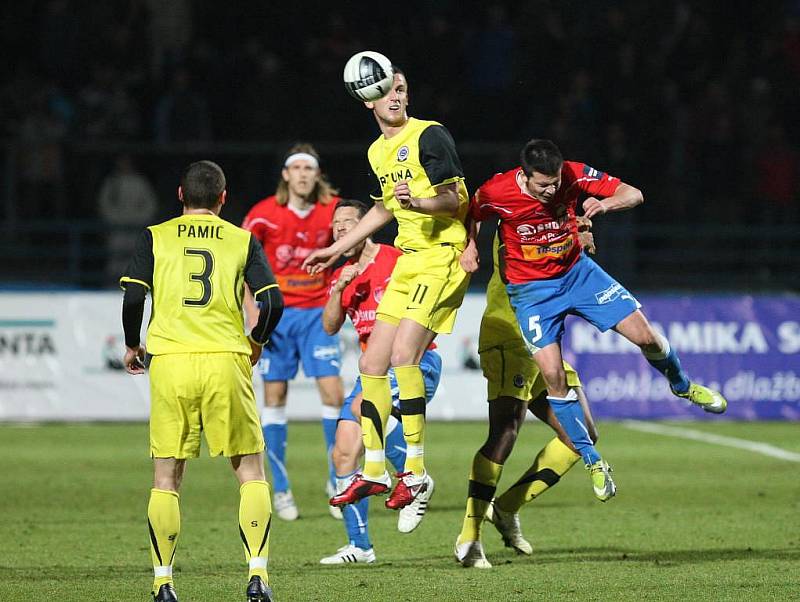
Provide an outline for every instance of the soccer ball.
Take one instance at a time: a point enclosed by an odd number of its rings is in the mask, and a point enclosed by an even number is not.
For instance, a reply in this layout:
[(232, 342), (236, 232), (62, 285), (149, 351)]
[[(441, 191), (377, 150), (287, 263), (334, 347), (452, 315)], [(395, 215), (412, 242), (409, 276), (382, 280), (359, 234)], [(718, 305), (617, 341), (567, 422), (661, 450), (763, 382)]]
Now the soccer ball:
[(352, 56), (347, 62), (344, 68), (343, 77), (347, 92), (356, 99), (365, 102), (375, 101), (387, 95), (391, 89), (394, 75), (391, 61), (385, 56), (375, 51), (362, 51)]

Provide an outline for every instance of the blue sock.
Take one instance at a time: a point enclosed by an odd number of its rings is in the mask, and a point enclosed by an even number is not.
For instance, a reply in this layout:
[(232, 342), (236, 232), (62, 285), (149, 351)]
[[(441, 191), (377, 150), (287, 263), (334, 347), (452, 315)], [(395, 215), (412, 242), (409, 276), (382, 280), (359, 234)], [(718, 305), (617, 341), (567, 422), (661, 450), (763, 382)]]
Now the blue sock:
[[(368, 533), (368, 516), (369, 498), (363, 498), (356, 503), (343, 506), (342, 510), (345, 528), (348, 536), (349, 543), (361, 549), (366, 550), (372, 548)], [(353, 474), (343, 476), (337, 475), (337, 480), (349, 479)]]
[[(385, 446), (385, 458), (390, 461), (396, 472), (402, 472), (404, 468), (406, 456), (406, 443), (403, 434), (403, 430), (401, 425), (397, 424), (389, 433), (386, 437)], [(396, 421), (392, 416), (389, 421)]]
[(656, 370), (665, 375), (669, 382), (672, 390), (676, 393), (687, 393), (690, 386), (690, 382), (687, 375), (683, 370), (679, 359), (676, 352), (672, 349), (667, 340), (663, 337), (662, 341), (667, 350), (661, 352), (651, 353), (645, 353), (644, 355), (647, 360)]
[(548, 395), (547, 398), (556, 416), (586, 465), (590, 465), (601, 459), (591, 440), (585, 422), (584, 414), (574, 389), (570, 389), (565, 399)]
[(325, 442), (329, 481), (334, 489), (336, 485), (336, 472), (332, 462), (332, 450), (335, 443), (335, 438), (338, 420), (341, 410), (331, 406), (323, 406), (322, 424)]
[(290, 485), (285, 463), (288, 430), (288, 426), (285, 417), (285, 407), (276, 407), (274, 408), (264, 408), (262, 415), (262, 429), (266, 445), (266, 452), (272, 476), (272, 484), (274, 492), (284, 492), (290, 489)]

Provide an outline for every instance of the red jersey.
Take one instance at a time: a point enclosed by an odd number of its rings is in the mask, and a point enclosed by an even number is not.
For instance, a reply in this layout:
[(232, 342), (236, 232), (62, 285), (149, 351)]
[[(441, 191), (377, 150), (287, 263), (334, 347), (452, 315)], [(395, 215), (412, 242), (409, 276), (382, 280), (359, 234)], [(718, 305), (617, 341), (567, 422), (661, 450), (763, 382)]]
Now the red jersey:
[(245, 217), (242, 227), (252, 232), (262, 244), (266, 255), (273, 270), (287, 307), (310, 308), (323, 306), (326, 301), (329, 270), (312, 276), (300, 268), (304, 259), (314, 251), (332, 244), (332, 217), (339, 198), (335, 197), (326, 205), (317, 202), (307, 213), (299, 213), (288, 206), (279, 206), (274, 195), (255, 204)]
[[(357, 332), (362, 349), (365, 344), (374, 326), (377, 308), (389, 281), (396, 262), (402, 252), (394, 247), (382, 244), (378, 244), (379, 250), (375, 257), (366, 267), (362, 273), (357, 276), (346, 286), (341, 296), (341, 307), (350, 318)], [(335, 271), (331, 278), (331, 287), (337, 282), (343, 268), (356, 262), (356, 258), (352, 258)]]
[(594, 196), (602, 198), (612, 196), (622, 181), (582, 163), (564, 161), (561, 172), (561, 186), (550, 202), (544, 203), (534, 198), (525, 188), (521, 167), (496, 175), (483, 184), (476, 192), (470, 201), (470, 214), (477, 222), (493, 217), (500, 219), (499, 232), (505, 247), (505, 278), (509, 283), (518, 284), (561, 276), (577, 262), (582, 252), (578, 240), (575, 210), (580, 196)]

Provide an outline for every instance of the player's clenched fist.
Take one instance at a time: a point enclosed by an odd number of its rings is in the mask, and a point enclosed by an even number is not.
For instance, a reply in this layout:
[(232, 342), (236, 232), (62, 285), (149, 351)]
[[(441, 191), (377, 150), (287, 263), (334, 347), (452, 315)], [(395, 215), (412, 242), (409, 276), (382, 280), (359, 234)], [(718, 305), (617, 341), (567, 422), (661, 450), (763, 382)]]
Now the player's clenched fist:
[(409, 209), (413, 207), (413, 201), (410, 188), (407, 180), (401, 180), (394, 188), (394, 195), (400, 205), (405, 209)]
[(349, 283), (357, 276), (360, 274), (361, 270), (357, 264), (344, 266), (338, 278), (333, 287), (334, 291), (340, 292), (344, 290)]
[(480, 263), (478, 250), (474, 239), (470, 239), (460, 257), (459, 262), (463, 270), (467, 273), (473, 273), (477, 271)]
[(145, 356), (145, 350), (144, 346), (139, 346), (135, 348), (126, 347), (126, 351), (123, 362), (126, 372), (133, 375), (145, 373), (145, 366), (144, 362)]

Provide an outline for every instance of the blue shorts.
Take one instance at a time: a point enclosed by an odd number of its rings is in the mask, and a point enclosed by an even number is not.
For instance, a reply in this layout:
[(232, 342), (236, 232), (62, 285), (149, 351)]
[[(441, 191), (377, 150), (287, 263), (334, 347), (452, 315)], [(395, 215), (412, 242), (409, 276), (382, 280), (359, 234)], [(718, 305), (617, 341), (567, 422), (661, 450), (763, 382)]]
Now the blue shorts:
[(521, 284), (507, 284), (507, 291), (522, 333), (532, 353), (552, 343), (560, 342), (563, 336), (565, 319), (568, 314), (581, 316), (603, 332), (613, 327), (641, 306), (636, 299), (589, 257), (583, 255), (567, 273), (560, 277)]
[(259, 365), (263, 381), (289, 381), (297, 375), (298, 365), (301, 359), (304, 375), (315, 378), (340, 375), (341, 360), (338, 335), (328, 335), (323, 329), (321, 319), (323, 308), (295, 308), (289, 307), (284, 310), (282, 317), (272, 334), (269, 343), (265, 347)]
[[(423, 355), (420, 362), (420, 368), (423, 374), (425, 389), (426, 403), (430, 402), (437, 390), (441, 375), (442, 363), (441, 356), (435, 351), (431, 350), (427, 350)], [(360, 378), (357, 378), (352, 390), (345, 400), (338, 420), (346, 420), (358, 422), (357, 418), (352, 414), (352, 401), (362, 392)], [(391, 368), (389, 371), (390, 383), (392, 394), (393, 405), (398, 406), (399, 402), (399, 391), (394, 372)]]

